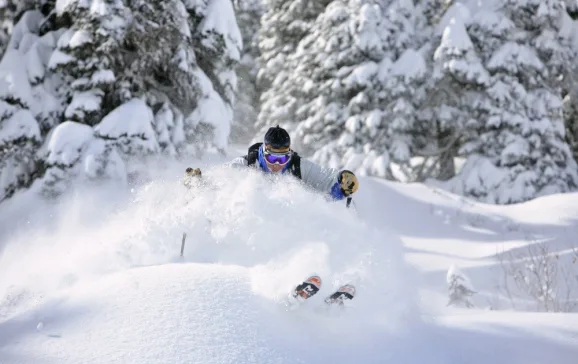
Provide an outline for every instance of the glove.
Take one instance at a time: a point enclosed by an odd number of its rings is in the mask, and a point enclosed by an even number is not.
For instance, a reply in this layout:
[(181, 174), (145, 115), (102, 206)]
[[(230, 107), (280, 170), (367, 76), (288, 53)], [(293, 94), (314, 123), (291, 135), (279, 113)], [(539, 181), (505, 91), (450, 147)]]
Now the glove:
[(339, 185), (344, 196), (348, 197), (349, 196), (357, 191), (359, 187), (359, 183), (357, 178), (354, 173), (348, 170), (344, 170), (339, 173), (337, 181), (338, 181)]
[(202, 177), (201, 170), (198, 168), (190, 168), (190, 167), (186, 169), (184, 179), (183, 178), (183, 183), (187, 188), (191, 188), (193, 185), (193, 181), (201, 178)]
[(188, 176), (199, 176), (200, 178), (201, 174), (202, 176), (200, 168), (194, 168), (188, 167), (190, 168), (187, 168), (185, 173), (187, 177)]

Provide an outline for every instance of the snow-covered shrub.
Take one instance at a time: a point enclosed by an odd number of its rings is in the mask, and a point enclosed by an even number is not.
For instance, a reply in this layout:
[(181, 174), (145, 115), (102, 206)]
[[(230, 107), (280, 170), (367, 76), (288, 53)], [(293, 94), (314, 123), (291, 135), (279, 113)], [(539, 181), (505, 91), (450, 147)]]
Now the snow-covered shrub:
[(447, 272), (446, 280), (448, 285), (448, 291), (449, 299), (447, 305), (450, 306), (473, 308), (474, 306), (470, 298), (476, 293), (468, 277), (454, 265), (452, 265)]
[(553, 312), (575, 312), (578, 308), (578, 252), (577, 248), (571, 248), (564, 252), (552, 252), (547, 242), (530, 242), (525, 249), (513, 252), (500, 252), (497, 257), (503, 272), (503, 279), (500, 285), (500, 290), (510, 301), (513, 308), (517, 309)]

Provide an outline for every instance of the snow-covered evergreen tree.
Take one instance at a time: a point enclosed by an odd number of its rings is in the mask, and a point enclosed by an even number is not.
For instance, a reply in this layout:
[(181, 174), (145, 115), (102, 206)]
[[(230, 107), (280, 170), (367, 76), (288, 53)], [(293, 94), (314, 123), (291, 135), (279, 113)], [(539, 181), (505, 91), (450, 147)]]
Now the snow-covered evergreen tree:
[[(366, 119), (377, 118), (374, 123), (381, 123), (378, 94), (381, 88), (378, 78), (380, 61), (384, 54), (383, 47), (384, 41), (380, 36), (383, 30), (383, 9), (376, 4), (351, 3), (347, 1), (333, 1), (318, 18), (311, 33), (302, 40), (295, 54), (290, 57), (292, 63), (297, 65), (293, 77), (286, 82), (297, 98), (303, 101), (296, 114), (297, 136), (303, 143), (301, 151), (306, 154), (316, 153), (314, 159), (334, 167), (341, 167), (341, 159), (349, 148), (358, 144), (357, 133)], [(338, 141), (346, 129), (351, 132)]]
[[(140, 0), (131, 2), (129, 7), (119, 0), (111, 1), (88, 7), (83, 1), (67, 1), (60, 11), (75, 20), (68, 32), (59, 39), (59, 52), (55, 54), (52, 64), (54, 71), (64, 75), (71, 87), (64, 90), (70, 100), (64, 117), (89, 125), (96, 125), (107, 114), (117, 107), (135, 97), (146, 95), (149, 104), (157, 110), (163, 110), (163, 116), (156, 119), (158, 130), (172, 129), (172, 139), (163, 134), (163, 145), (171, 151), (184, 147), (183, 142), (213, 144), (222, 149), (226, 144), (232, 119), (232, 107), (236, 86), (236, 79), (233, 68), (239, 59), (239, 50), (242, 44), (230, 2), (225, 0), (215, 0), (200, 2), (173, 0), (158, 2)], [(174, 119), (166, 120), (168, 107)], [(161, 120), (169, 124), (164, 126), (158, 125)], [(183, 130), (175, 130), (175, 126), (181, 126)]]
[(0, 64), (0, 101), (2, 110), (0, 120), (0, 200), (9, 197), (17, 191), (30, 185), (39, 172), (38, 150), (44, 137), (50, 128), (55, 125), (58, 117), (59, 103), (51, 93), (53, 89), (52, 80), (47, 73), (47, 65), (59, 33), (50, 31), (45, 27), (41, 29), (42, 24), (46, 25), (46, 19), (40, 11), (30, 10), (21, 15), (18, 22), (12, 29), (12, 34), (5, 53)]
[[(451, 8), (447, 11), (453, 15), (443, 30), (441, 39), (433, 54), (434, 67), (432, 76), (428, 84), (428, 100), (427, 104), (420, 113), (421, 134), (419, 144), (423, 154), (436, 157), (437, 173), (433, 174), (437, 179), (446, 180), (455, 176), (454, 158), (456, 157), (460, 139), (467, 136), (468, 131), (480, 116), (478, 108), (483, 99), (483, 92), (489, 81), (489, 75), (478, 56), (468, 34), (463, 20), (457, 8)], [(432, 177), (432, 173), (426, 173), (425, 177)]]
[[(191, 113), (202, 93), (196, 74), (198, 67), (194, 48), (192, 43), (195, 30), (191, 28), (188, 10), (181, 1), (152, 2), (143, 0), (131, 3), (133, 22), (128, 26), (124, 44), (122, 62), (125, 66), (119, 69), (119, 96), (125, 102), (146, 94), (146, 104), (151, 107), (150, 111), (141, 110), (142, 115), (154, 114), (154, 118), (146, 117), (145, 119), (152, 124), (159, 147), (162, 152), (169, 155), (176, 155), (185, 148), (187, 138), (185, 134), (195, 126), (185, 128), (184, 117)], [(146, 154), (154, 152), (151, 148), (142, 149), (135, 144), (135, 148), (129, 148), (132, 155), (145, 151)], [(120, 147), (128, 154), (129, 149)]]
[(262, 0), (235, 0), (234, 2), (237, 19), (242, 36), (244, 48), (242, 52), (241, 59), (236, 69), (238, 80), (238, 88), (237, 99), (234, 110), (234, 118), (235, 122), (233, 125), (231, 135), (233, 141), (245, 141), (251, 138), (255, 132), (254, 128), (256, 123), (260, 107), (260, 90), (257, 86), (257, 75), (260, 68), (258, 59), (260, 54), (258, 44), (258, 37), (260, 26), (260, 20), (263, 13), (263, 9)]
[(290, 56), (294, 54), (300, 41), (315, 29), (314, 21), (324, 10), (330, 0), (311, 1), (307, 0), (263, 0), (264, 8), (259, 35), (259, 44), (260, 56), (258, 60), (260, 67), (257, 77), (257, 85), (262, 93), (260, 110), (256, 129), (266, 129), (273, 125), (282, 124), (290, 129), (294, 120), (296, 111), (302, 101), (297, 98), (299, 91), (294, 89), (289, 80), (294, 76), (293, 73), (300, 60)]
[(286, 63), (294, 66), (293, 73), (278, 84), (276, 79), (272, 90), (276, 90), (276, 103), (265, 102), (264, 109), (271, 108), (271, 122), (280, 118), (296, 131), (297, 148), (305, 154), (314, 154), (313, 159), (322, 164), (337, 168), (347, 168), (362, 174), (390, 177), (389, 162), (409, 159), (410, 140), (409, 131), (413, 124), (414, 113), (412, 109), (420, 97), (414, 93), (414, 86), (423, 81), (425, 74), (425, 61), (416, 49), (423, 40), (419, 31), (424, 22), (411, 1), (386, 2), (366, 0), (344, 0), (331, 2), (316, 20), (310, 32), (299, 44), (295, 53), (288, 57)]
[(457, 191), (487, 202), (512, 203), (523, 201), (545, 194), (569, 191), (577, 187), (578, 181), (577, 168), (565, 139), (565, 133), (562, 115), (562, 97), (557, 80), (561, 75), (561, 68), (569, 54), (568, 45), (561, 35), (559, 27), (563, 10), (560, 1), (523, 0), (505, 0), (499, 13), (483, 14), (474, 19), (480, 44), (484, 44), (485, 65), (491, 76), (486, 92), (489, 102), (481, 106), (485, 112), (479, 120), (478, 136), (463, 147), (469, 157), (458, 180)]
[(381, 134), (365, 136), (376, 149), (384, 150), (390, 156), (390, 162), (394, 163), (398, 172), (388, 178), (407, 180), (415, 180), (411, 161), (415, 157), (419, 147), (419, 138), (426, 134), (420, 129), (419, 118), (419, 111), (427, 98), (426, 81), (431, 73), (431, 67), (427, 62), (430, 57), (424, 44), (430, 31), (426, 32), (428, 8), (428, 2), (403, 1), (391, 1), (387, 8), (385, 25), (388, 29), (385, 46), (387, 57), (393, 61), (390, 68), (382, 79), (384, 86), (385, 96), (383, 100), (385, 122)]
[(123, 100), (118, 100), (114, 88), (119, 70), (124, 64), (117, 65), (123, 39), (127, 30), (130, 13), (121, 0), (114, 0), (95, 3), (87, 3), (83, 1), (77, 1), (57, 2), (57, 10), (61, 16), (67, 16), (72, 19), (73, 24), (58, 40), (57, 51), (53, 54), (50, 65), (53, 71), (62, 76), (66, 85), (61, 90), (62, 96), (68, 100), (64, 115), (67, 120), (76, 121), (89, 126), (96, 125), (102, 118)]
[[(378, 83), (377, 79), (379, 59), (382, 55), (382, 42), (378, 40), (371, 44), (364, 39), (355, 38), (355, 34), (351, 30), (354, 26), (353, 15), (360, 12), (362, 4), (353, 7), (346, 1), (333, 1), (317, 19), (310, 33), (300, 43), (295, 53), (289, 57), (288, 62), (296, 66), (293, 73), (284, 83), (278, 85), (278, 89), (291, 90), (293, 101), (301, 100), (295, 109), (290, 121), (296, 123), (292, 127), (297, 130), (295, 138), (303, 143), (298, 150), (305, 154), (317, 153), (315, 159), (321, 162), (335, 167), (339, 165), (347, 147), (355, 143), (354, 139), (338, 141), (345, 127), (356, 129), (365, 118), (361, 114), (377, 108), (378, 99), (373, 90)], [(379, 24), (379, 19), (368, 19), (375, 22), (366, 26), (364, 30), (376, 32), (376, 29), (366, 29)], [(368, 12), (377, 11), (377, 17), (381, 17), (382, 11), (376, 4), (377, 10), (373, 7), (368, 8)], [(351, 112), (348, 108), (349, 101), (358, 112)], [(364, 54), (364, 50), (373, 53), (374, 60)]]
[(237, 81), (234, 70), (239, 59), (242, 43), (231, 3), (227, 0), (186, 1), (170, 0), (161, 2), (108, 0), (91, 1), (69, 0), (45, 1), (34, 1), (46, 13), (26, 11), (12, 31), (7, 54), (3, 59), (5, 87), (2, 95), (6, 108), (0, 128), (3, 143), (1, 163), (12, 166), (2, 170), (2, 199), (7, 188), (13, 191), (15, 181), (23, 185), (30, 184), (33, 177), (41, 178), (43, 190), (49, 195), (56, 195), (67, 188), (69, 180), (76, 178), (125, 180), (136, 171), (135, 166), (144, 157), (162, 152), (171, 155), (202, 151), (209, 146), (224, 150), (227, 144), (233, 115)]
[(200, 2), (191, 0), (183, 0), (189, 14), (189, 27), (192, 31), (194, 53), (197, 62), (195, 72), (201, 93), (196, 103), (196, 107), (185, 119), (185, 133), (187, 141), (192, 145), (197, 153), (201, 153), (209, 146), (213, 146), (222, 152), (226, 148), (234, 116), (233, 111), (237, 90), (237, 78), (235, 70), (240, 59), (243, 46), (242, 37), (236, 21), (233, 7), (230, 0), (213, 0)]
[(50, 20), (37, 10), (32, 10), (23, 14), (19, 21), (14, 27), (12, 36), (8, 45), (8, 49), (16, 50), (25, 57), (26, 68), (34, 102), (31, 106), (40, 126), (42, 135), (46, 135), (50, 129), (56, 125), (61, 115), (61, 101), (55, 95), (55, 90), (60, 84), (60, 79), (49, 72), (49, 64), (51, 56), (56, 46), (56, 42), (62, 32)]
[(423, 131), (424, 123), (420, 124), (419, 111), (428, 96), (425, 85), (428, 73), (428, 68), (423, 55), (415, 50), (410, 48), (403, 53), (397, 61), (393, 64), (386, 81), (388, 100), (385, 112), (387, 124), (385, 138), (379, 135), (373, 140), (374, 145), (382, 144), (382, 148), (387, 148), (391, 161), (395, 163), (403, 173), (390, 177), (406, 181), (419, 180), (419, 173), (414, 172), (411, 160), (420, 151), (417, 149), (428, 143), (423, 140), (431, 135), (431, 127)]
[(0, 201), (10, 196), (19, 189), (30, 184), (31, 178), (35, 168), (35, 153), (41, 141), (40, 128), (32, 110), (34, 102), (26, 68), (25, 58), (18, 50), (9, 49), (0, 63)]
[(261, 56), (259, 61), (262, 66), (258, 75), (260, 87), (267, 88), (272, 84), (280, 70), (287, 68), (285, 63), (287, 56), (294, 52), (298, 44), (314, 27), (313, 23), (319, 14), (323, 12), (330, 0), (322, 0), (313, 2), (305, 0), (263, 0), (264, 12), (259, 33), (259, 45)]
[(566, 127), (566, 139), (569, 144), (573, 154), (574, 159), (578, 161), (578, 65), (573, 61), (578, 55), (578, 22), (575, 21), (578, 19), (578, 1), (574, 0), (566, 0), (566, 14), (562, 13), (561, 33), (571, 44), (571, 50), (573, 53), (570, 60), (563, 68), (562, 86), (564, 99), (563, 100), (564, 119)]
[(172, 0), (160, 2), (139, 0), (128, 3), (118, 0), (103, 1), (89, 6), (84, 1), (57, 2), (57, 10), (61, 16), (73, 19), (72, 26), (58, 39), (58, 48), (51, 58), (52, 71), (64, 79), (64, 86), (58, 90), (68, 100), (64, 115), (65, 119), (94, 127), (94, 137), (106, 142), (102, 148), (87, 148), (93, 150), (99, 149), (99, 170), (106, 171), (106, 156), (112, 156), (115, 164), (119, 164), (112, 149), (117, 150), (127, 163), (127, 172), (133, 176), (137, 176), (138, 162), (142, 157), (160, 152), (170, 155), (181, 153), (202, 153), (209, 145), (224, 150), (228, 140), (236, 89), (236, 77), (234, 70), (242, 44), (230, 2), (225, 0), (195, 1)]

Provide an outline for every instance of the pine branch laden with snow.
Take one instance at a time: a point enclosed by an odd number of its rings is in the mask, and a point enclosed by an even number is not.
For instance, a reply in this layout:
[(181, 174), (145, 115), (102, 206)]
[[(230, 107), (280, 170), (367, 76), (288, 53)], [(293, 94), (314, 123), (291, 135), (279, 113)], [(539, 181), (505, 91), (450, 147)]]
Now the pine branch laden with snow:
[(94, 128), (95, 135), (116, 145), (119, 151), (125, 155), (134, 156), (145, 156), (149, 154), (153, 154), (159, 152), (159, 147), (153, 127), (154, 117), (152, 111), (143, 100), (135, 98), (123, 104), (108, 114)]
[(458, 17), (454, 17), (450, 21), (448, 25), (444, 30), (440, 44), (434, 53), (434, 60), (439, 68), (435, 71), (441, 75), (447, 73), (459, 84), (467, 84), (485, 86), (489, 80), (489, 74), (483, 66), (474, 50), (473, 44), (467, 32), (462, 19)]
[(53, 131), (49, 137), (46, 147), (44, 158), (43, 158), (46, 170), (45, 174), (42, 178), (42, 192), (47, 196), (53, 197), (61, 194), (69, 187), (71, 180), (78, 175), (78, 167), (81, 163), (82, 156), (87, 146), (93, 138), (93, 128), (76, 122), (69, 121), (59, 124)]
[[(50, 135), (47, 141), (43, 157), (45, 173), (40, 180), (41, 191), (45, 197), (57, 197), (66, 191), (76, 181), (88, 182), (93, 181), (103, 182), (107, 180), (123, 184), (127, 181), (127, 172), (125, 164), (117, 151), (116, 143), (110, 141), (112, 137), (109, 133), (104, 137), (96, 134), (94, 129), (86, 125), (71, 121), (67, 121), (58, 125)], [(134, 133), (137, 128), (133, 125), (126, 128)], [(115, 131), (109, 131), (112, 135)], [(103, 128), (107, 127), (106, 123)]]
[[(19, 30), (15, 30), (15, 29), (18, 22), (15, 22), (17, 16), (20, 16), (28, 11), (41, 6), (47, 1), (45, 0), (40, 1), (36, 0), (4, 0), (0, 2), (0, 53), (2, 56), (9, 45), (10, 41), (13, 34)], [(37, 26), (40, 24), (36, 24), (33, 26)]]
[(448, 291), (449, 299), (447, 305), (452, 306), (470, 308), (475, 307), (470, 298), (476, 293), (468, 277), (455, 266), (453, 264), (448, 270), (446, 279), (448, 286)]
[(52, 71), (61, 75), (67, 82), (66, 87), (62, 88), (63, 97), (69, 100), (64, 113), (65, 119), (75, 121), (91, 126), (95, 125), (122, 100), (118, 100), (113, 93), (118, 71), (113, 68), (119, 67), (118, 58), (121, 42), (125, 35), (130, 12), (120, 0), (94, 2), (89, 5), (82, 1), (59, 0), (55, 5), (59, 16), (69, 16), (73, 22), (72, 26), (58, 39), (57, 52), (53, 53), (50, 63)]

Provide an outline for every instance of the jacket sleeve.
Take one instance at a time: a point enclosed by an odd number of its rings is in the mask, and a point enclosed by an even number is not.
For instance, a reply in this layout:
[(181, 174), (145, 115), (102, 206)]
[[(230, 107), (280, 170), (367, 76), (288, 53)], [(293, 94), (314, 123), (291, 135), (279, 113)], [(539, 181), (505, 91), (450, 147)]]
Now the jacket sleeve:
[(247, 160), (243, 157), (237, 157), (225, 164), (226, 166), (239, 168), (240, 167), (246, 167), (248, 164)]
[(338, 179), (339, 171), (328, 168), (324, 168), (302, 157), (300, 163), (302, 181), (320, 192), (331, 195), (334, 199), (339, 200), (345, 198), (337, 180)]

